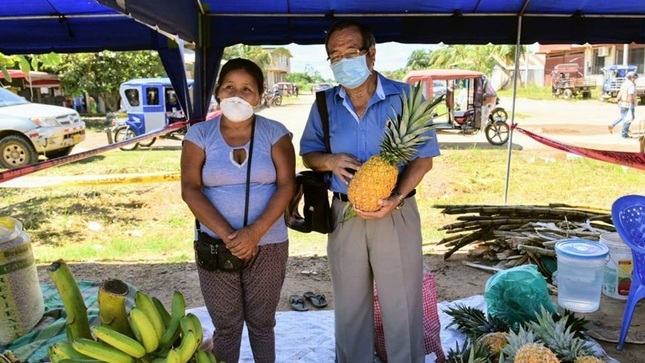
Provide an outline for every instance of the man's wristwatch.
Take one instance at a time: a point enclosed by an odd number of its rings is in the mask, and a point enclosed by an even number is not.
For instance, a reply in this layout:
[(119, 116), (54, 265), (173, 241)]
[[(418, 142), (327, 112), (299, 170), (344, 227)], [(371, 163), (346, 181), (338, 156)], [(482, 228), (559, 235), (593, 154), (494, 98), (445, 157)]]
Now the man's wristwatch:
[(392, 196), (394, 196), (399, 200), (399, 204), (396, 207), (396, 209), (401, 209), (403, 206), (405, 202), (405, 195), (398, 191), (394, 191), (396, 192), (393, 192)]

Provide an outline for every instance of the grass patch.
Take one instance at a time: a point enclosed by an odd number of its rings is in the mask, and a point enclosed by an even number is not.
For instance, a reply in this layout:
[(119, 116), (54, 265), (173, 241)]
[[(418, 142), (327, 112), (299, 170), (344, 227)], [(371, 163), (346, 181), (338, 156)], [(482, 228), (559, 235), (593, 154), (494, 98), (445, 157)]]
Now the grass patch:
[[(0, 188), (0, 215), (14, 217), (22, 221), (33, 242), (34, 253), (39, 264), (49, 263), (60, 258), (70, 261), (151, 261), (184, 262), (192, 260), (193, 216), (181, 199), (179, 182), (175, 182), (30, 188), (20, 189)], [(537, 204), (560, 203), (609, 209), (614, 200), (625, 194), (640, 193), (645, 182), (645, 172), (583, 158), (569, 159), (560, 151), (524, 150), (512, 152), (508, 204)], [(443, 149), (443, 155), (435, 160), (435, 166), (418, 187), (417, 200), (422, 219), (424, 241), (431, 245), (446, 234), (438, 228), (455, 221), (454, 217), (443, 215), (436, 204), (504, 204), (507, 150), (459, 150)], [(34, 177), (46, 177), (126, 173), (179, 172), (179, 150), (143, 150), (126, 152), (116, 151), (70, 164), (37, 172)], [(315, 233), (306, 234), (290, 231), (290, 254), (294, 256), (326, 255), (326, 236)], [(298, 169), (304, 168), (298, 157)]]

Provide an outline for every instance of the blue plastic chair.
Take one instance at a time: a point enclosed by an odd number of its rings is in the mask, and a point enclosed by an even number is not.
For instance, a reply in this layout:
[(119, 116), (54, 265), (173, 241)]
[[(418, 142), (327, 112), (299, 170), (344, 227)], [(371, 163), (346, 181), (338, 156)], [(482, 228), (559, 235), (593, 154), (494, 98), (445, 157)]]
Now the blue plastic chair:
[(619, 198), (613, 203), (611, 213), (613, 222), (620, 237), (632, 249), (633, 263), (633, 274), (632, 281), (625, 309), (617, 350), (622, 350), (633, 315), (636, 304), (645, 297), (645, 196), (641, 195), (627, 195)]

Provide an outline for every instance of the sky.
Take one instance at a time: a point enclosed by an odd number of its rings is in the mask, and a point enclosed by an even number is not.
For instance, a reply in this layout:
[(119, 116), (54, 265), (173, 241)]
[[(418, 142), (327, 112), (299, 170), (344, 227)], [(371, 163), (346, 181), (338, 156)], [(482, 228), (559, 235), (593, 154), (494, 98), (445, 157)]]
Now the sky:
[[(438, 45), (418, 44), (405, 44), (393, 42), (379, 43), (376, 46), (376, 63), (374, 68), (378, 71), (393, 71), (404, 67), (413, 51), (421, 49), (426, 50), (436, 48)], [(286, 46), (294, 57), (291, 60), (291, 72), (297, 72), (304, 73), (307, 66), (310, 66), (319, 71), (322, 77), (328, 80), (333, 80), (333, 76), (329, 64), (326, 60), (327, 56), (323, 45), (303, 45), (291, 44)]]

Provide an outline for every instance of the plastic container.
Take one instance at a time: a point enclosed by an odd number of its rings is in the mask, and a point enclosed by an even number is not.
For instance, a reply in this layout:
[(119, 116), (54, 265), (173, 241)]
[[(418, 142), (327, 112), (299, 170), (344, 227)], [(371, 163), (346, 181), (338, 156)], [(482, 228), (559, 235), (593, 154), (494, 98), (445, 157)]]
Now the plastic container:
[(604, 274), (604, 279), (602, 293), (609, 297), (625, 301), (628, 297), (632, 279), (633, 265), (633, 260), (631, 248), (623, 242), (618, 233), (613, 233), (605, 233), (600, 236), (600, 242), (607, 246), (609, 250), (609, 258), (605, 267)]
[(0, 345), (6, 345), (29, 332), (41, 319), (44, 313), (44, 302), (39, 282), (38, 276), (29, 236), (23, 231), (21, 222), (13, 218), (3, 217), (0, 222)]
[(557, 271), (558, 305), (574, 312), (587, 313), (596, 311), (599, 307), (605, 266), (609, 252), (608, 247), (599, 242), (582, 239), (568, 239), (556, 243), (555, 248), (557, 259)]

